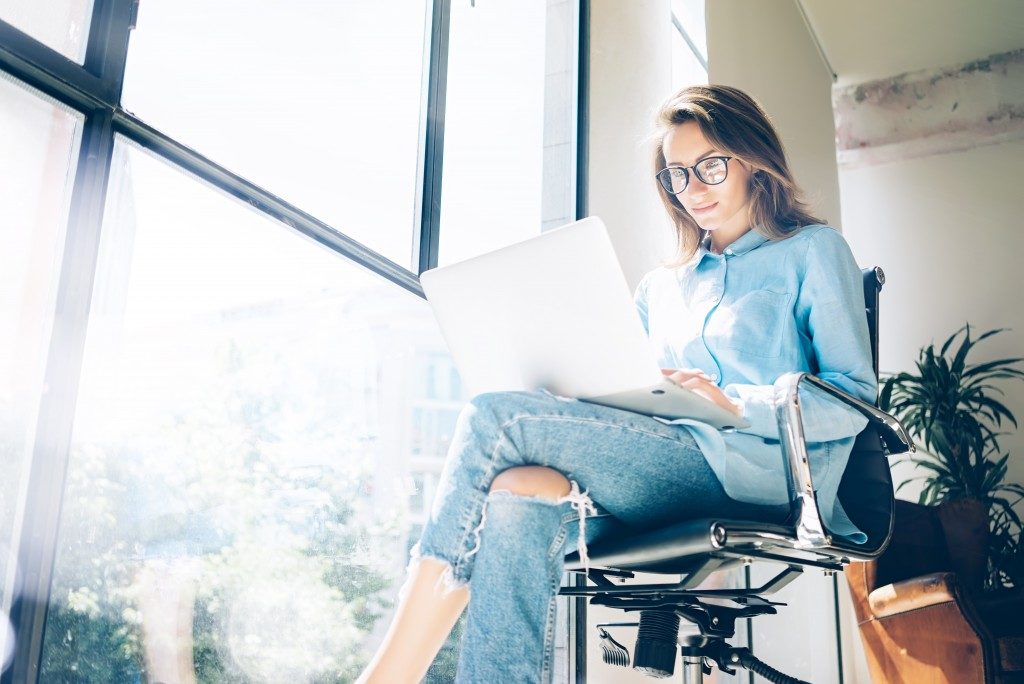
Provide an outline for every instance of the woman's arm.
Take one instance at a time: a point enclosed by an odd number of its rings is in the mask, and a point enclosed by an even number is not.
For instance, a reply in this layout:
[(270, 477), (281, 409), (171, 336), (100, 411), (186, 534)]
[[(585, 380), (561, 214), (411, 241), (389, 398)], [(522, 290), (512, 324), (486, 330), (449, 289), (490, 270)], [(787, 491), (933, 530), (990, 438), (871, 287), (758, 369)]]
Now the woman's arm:
[[(824, 228), (809, 236), (799, 291), (794, 309), (798, 327), (809, 336), (813, 354), (811, 372), (835, 387), (869, 403), (875, 403), (877, 392), (877, 382), (873, 369), (860, 270), (849, 247), (841, 235), (831, 228)], [(800, 398), (803, 410), (805, 435), (808, 442), (821, 442), (856, 436), (867, 422), (861, 414), (833, 399), (801, 389)], [(779, 434), (775, 409), (783, 375), (772, 385), (730, 384), (723, 388), (725, 395), (741, 403), (743, 415), (752, 425), (741, 431), (778, 440)]]

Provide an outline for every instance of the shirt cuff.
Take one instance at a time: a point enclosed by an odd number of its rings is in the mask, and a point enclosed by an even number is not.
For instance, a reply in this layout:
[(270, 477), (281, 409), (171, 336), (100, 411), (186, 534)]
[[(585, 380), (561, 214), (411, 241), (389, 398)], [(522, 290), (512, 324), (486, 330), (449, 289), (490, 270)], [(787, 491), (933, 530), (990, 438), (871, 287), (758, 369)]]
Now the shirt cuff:
[(760, 436), (764, 438), (779, 439), (779, 434), (776, 413), (776, 409), (778, 402), (778, 389), (773, 385), (759, 385), (734, 383), (724, 386), (723, 393), (729, 398), (740, 403), (742, 410), (742, 416), (751, 424), (749, 426), (738, 431)]

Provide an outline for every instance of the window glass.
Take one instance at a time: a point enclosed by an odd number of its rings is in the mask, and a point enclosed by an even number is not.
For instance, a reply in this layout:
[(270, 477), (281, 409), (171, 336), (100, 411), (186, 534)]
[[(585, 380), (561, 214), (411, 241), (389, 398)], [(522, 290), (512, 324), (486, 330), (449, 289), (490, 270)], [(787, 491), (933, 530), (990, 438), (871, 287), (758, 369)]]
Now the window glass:
[(93, 0), (47, 0), (43, 3), (39, 0), (0, 0), (0, 19), (10, 24), (72, 60), (80, 64), (84, 63), (93, 6)]
[(706, 63), (708, 53), (705, 14), (705, 0), (672, 0), (672, 12), (680, 22)]
[(439, 264), (455, 262), (537, 235), (543, 230), (565, 224), (575, 219), (576, 73), (578, 6), (576, 1), (551, 2), (528, 0), (521, 2), (452, 2), (451, 29), (447, 90)]
[(704, 65), (707, 61), (707, 51), (704, 9), (704, 0), (673, 0), (672, 5), (673, 18), (679, 23), (692, 45), (688, 42), (674, 22), (671, 31), (672, 61), (672, 80), (675, 90), (692, 85), (706, 85), (708, 81), (707, 70)]
[(674, 25), (671, 29), (672, 61), (672, 76), (674, 88), (678, 90), (684, 87), (695, 85), (706, 85), (708, 81), (708, 73), (701, 64)]
[[(465, 399), (435, 380), (436, 396), (427, 394), (427, 376), (447, 378), (451, 366), (427, 303), (118, 139), (116, 146), (74, 429), (40, 676), (44, 681), (352, 681), (383, 636), (426, 500), (450, 438), (443, 415)], [(428, 449), (412, 456), (415, 409), (433, 418)], [(447, 662), (456, 656), (454, 640), (445, 651)]]
[(124, 107), (155, 127), (409, 269), (413, 268), (413, 235), (418, 231), (422, 112), (426, 92), (424, 78), (430, 5), (426, 0), (327, 2), (320, 0), (217, 0), (146, 0), (141, 7), (129, 47), (123, 99)]
[(0, 283), (0, 607), (0, 670), (6, 648), (7, 622), (14, 578), (13, 556), (25, 494), (22, 488), (33, 446), (39, 400), (43, 392), (44, 366), (48, 349), (56, 291), (83, 118), (0, 73)]

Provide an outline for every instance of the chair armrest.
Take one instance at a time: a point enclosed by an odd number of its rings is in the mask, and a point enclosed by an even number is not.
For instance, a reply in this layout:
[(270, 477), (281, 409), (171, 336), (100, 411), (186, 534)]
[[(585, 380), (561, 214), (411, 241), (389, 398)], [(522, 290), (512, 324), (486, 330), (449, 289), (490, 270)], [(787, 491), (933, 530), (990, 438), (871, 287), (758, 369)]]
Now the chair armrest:
[(781, 445), (787, 466), (787, 477), (796, 515), (797, 548), (811, 549), (831, 546), (832, 540), (826, 532), (819, 511), (812, 479), (804, 431), (802, 409), (799, 397), (800, 384), (805, 383), (840, 400), (860, 412), (876, 425), (890, 455), (915, 450), (914, 444), (898, 420), (874, 407), (809, 373), (803, 372), (789, 375), (779, 387), (782, 394), (776, 406)]
[(800, 373), (794, 383), (806, 382), (817, 389), (838, 399), (862, 414), (879, 429), (879, 436), (888, 455), (896, 455), (908, 452), (917, 452), (913, 441), (899, 420), (875, 406), (845, 392), (809, 373)]
[(957, 592), (955, 574), (946, 572), (923, 575), (880, 587), (868, 594), (868, 604), (873, 615), (877, 618), (888, 617), (906, 612), (956, 600)]

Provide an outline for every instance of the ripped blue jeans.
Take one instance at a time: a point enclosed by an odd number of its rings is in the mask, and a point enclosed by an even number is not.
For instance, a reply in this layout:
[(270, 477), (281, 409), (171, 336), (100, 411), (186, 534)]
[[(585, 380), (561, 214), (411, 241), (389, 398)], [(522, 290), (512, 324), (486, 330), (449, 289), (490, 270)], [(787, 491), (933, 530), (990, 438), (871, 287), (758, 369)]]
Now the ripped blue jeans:
[[(443, 562), (447, 568), (439, 580), (447, 591), (469, 583), (470, 599), (456, 682), (549, 682), (552, 676), (557, 592), (566, 554), (576, 548), (585, 559), (587, 544), (624, 530), (652, 528), (687, 519), (718, 515), (734, 517), (765, 514), (766, 508), (729, 499), (688, 431), (646, 416), (540, 392), (491, 392), (474, 397), (460, 414), (428, 522), (412, 552), (412, 564), (423, 556)], [(571, 483), (571, 494), (557, 501), (490, 490), (494, 478), (506, 469), (526, 465), (548, 466), (564, 474)], [(773, 507), (771, 515), (785, 517), (785, 512)]]

